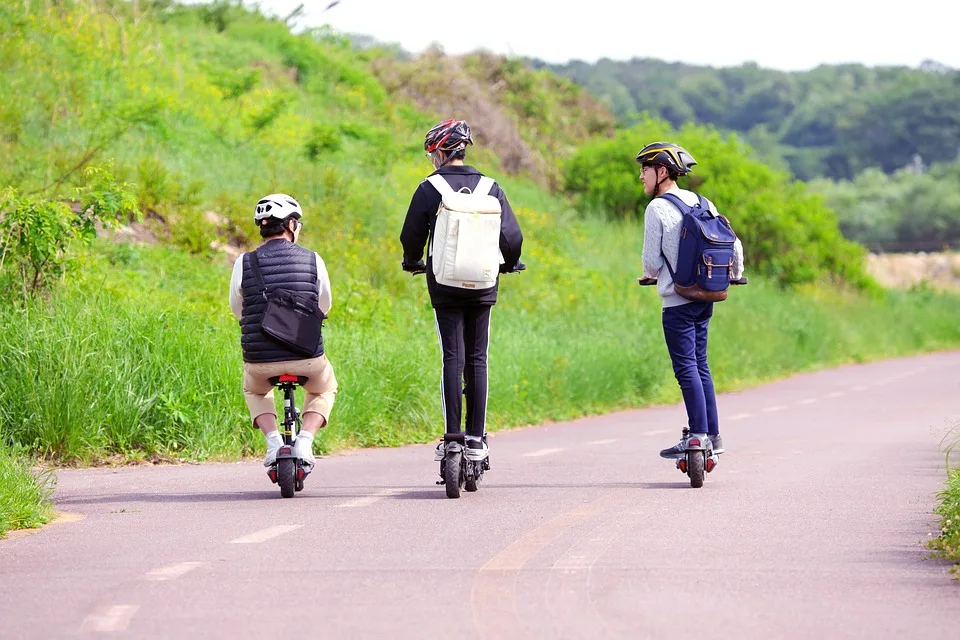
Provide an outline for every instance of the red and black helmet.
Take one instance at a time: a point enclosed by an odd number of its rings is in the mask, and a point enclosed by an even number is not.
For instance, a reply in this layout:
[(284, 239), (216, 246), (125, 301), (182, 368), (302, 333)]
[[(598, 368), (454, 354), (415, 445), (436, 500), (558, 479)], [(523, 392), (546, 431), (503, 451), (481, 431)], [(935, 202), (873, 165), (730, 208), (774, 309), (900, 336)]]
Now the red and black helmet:
[(430, 153), (441, 151), (448, 154), (463, 150), (468, 144), (472, 146), (473, 142), (469, 125), (464, 120), (448, 119), (439, 123), (429, 130), (425, 136), (424, 149)]

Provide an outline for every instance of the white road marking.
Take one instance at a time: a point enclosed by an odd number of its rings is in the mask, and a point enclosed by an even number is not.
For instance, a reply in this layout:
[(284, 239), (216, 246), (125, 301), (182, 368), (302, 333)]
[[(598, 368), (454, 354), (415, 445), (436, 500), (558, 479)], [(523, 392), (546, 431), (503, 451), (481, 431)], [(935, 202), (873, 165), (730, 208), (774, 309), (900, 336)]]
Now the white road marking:
[(260, 543), (287, 533), (302, 527), (304, 525), (277, 525), (247, 535), (230, 541), (228, 543), (237, 544), (247, 544)]
[(727, 421), (738, 420), (748, 418), (753, 416), (755, 414), (749, 413), (740, 413), (725, 419)]
[(524, 457), (539, 457), (551, 455), (559, 452), (564, 450), (561, 448), (546, 448), (535, 451), (523, 454), (521, 455)]
[(152, 581), (163, 581), (172, 580), (182, 576), (205, 563), (199, 562), (184, 562), (182, 563), (174, 564), (151, 571), (146, 574), (146, 579)]
[(598, 440), (590, 442), (589, 444), (594, 445), (599, 445), (610, 444), (615, 443), (619, 441), (619, 439), (601, 439), (603, 440)]
[(826, 398), (837, 398), (846, 395), (846, 393), (841, 391), (838, 391), (827, 394)]
[(857, 385), (853, 387), (852, 386), (852, 391), (863, 391), (868, 389), (868, 386), (864, 385)]
[(644, 436), (654, 436), (668, 434), (672, 432), (669, 430), (655, 430), (651, 431), (648, 431), (642, 434)]
[(393, 489), (385, 489), (370, 495), (354, 499), (338, 505), (339, 508), (355, 508), (368, 506), (378, 501), (383, 498), (397, 493), (397, 490)]
[(131, 619), (140, 607), (140, 605), (114, 605), (108, 606), (100, 607), (87, 617), (82, 624), (81, 631), (108, 632), (126, 631)]
[(787, 407), (780, 405), (776, 405), (774, 406), (767, 407), (763, 409), (762, 408), (762, 412), (774, 412), (779, 411)]
[(807, 398), (802, 400), (801, 400), (796, 403), (798, 405), (806, 405), (813, 404), (817, 402), (817, 399), (813, 398)]

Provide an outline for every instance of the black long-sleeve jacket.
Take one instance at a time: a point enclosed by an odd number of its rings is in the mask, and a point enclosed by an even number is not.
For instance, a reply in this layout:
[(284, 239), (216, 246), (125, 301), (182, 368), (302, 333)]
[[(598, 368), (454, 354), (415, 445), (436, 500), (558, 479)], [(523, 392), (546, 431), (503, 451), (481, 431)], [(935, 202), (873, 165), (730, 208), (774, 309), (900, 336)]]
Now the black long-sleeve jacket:
[[(441, 196), (433, 185), (424, 179), (413, 194), (400, 237), (404, 255), (403, 262), (409, 265), (415, 264), (422, 259), (427, 242), (432, 239)], [(433, 307), (479, 304), (492, 305), (496, 303), (499, 280), (494, 287), (481, 290), (461, 289), (438, 284), (433, 274), (431, 257), (427, 256), (426, 276)], [(513, 271), (520, 259), (523, 236), (515, 215), (502, 189), (495, 183), (488, 193), (498, 199), (502, 210), (501, 216), (500, 247), (504, 260), (501, 271)], [(474, 191), (483, 174), (470, 165), (445, 165), (434, 173), (444, 177), (454, 191), (466, 187)]]

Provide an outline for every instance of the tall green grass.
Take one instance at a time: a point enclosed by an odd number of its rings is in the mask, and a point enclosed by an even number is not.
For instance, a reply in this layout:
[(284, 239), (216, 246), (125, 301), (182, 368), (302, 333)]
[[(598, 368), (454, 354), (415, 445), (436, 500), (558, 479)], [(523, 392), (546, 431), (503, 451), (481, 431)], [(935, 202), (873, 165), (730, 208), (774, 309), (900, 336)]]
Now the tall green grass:
[(939, 535), (931, 539), (928, 545), (933, 551), (934, 557), (951, 561), (955, 563), (953, 571), (960, 579), (960, 469), (953, 469), (949, 471), (946, 487), (939, 494), (939, 502), (935, 509), (935, 513), (941, 517), (941, 529)]
[(49, 521), (52, 511), (49, 501), (52, 491), (54, 478), (49, 473), (37, 474), (31, 469), (26, 457), (15, 455), (12, 450), (0, 443), (0, 539), (9, 531), (17, 529), (37, 527)]
[[(0, 310), (0, 380), (0, 434), (4, 440), (64, 462), (91, 462), (106, 457), (216, 459), (261, 453), (261, 435), (253, 430), (242, 399), (239, 330), (226, 304), (230, 260), (193, 255), (170, 247), (118, 244), (103, 240), (83, 257), (76, 276), (62, 285), (50, 300)], [(518, 209), (529, 239), (524, 252), (529, 271), (501, 278), (500, 302), (493, 310), (489, 423), (494, 429), (680, 400), (660, 328), (660, 302), (654, 291), (635, 286), (640, 248), (638, 225), (569, 220), (562, 228), (534, 210)], [(355, 238), (342, 261), (327, 256), (335, 303), (325, 330), (325, 344), (341, 385), (330, 425), (319, 440), (324, 448), (389, 445), (428, 440), (440, 434), (439, 355), (433, 315), (422, 279), (399, 272), (399, 247), (390, 239)], [(756, 278), (716, 307), (710, 347), (711, 363), (719, 389), (728, 390), (812, 368), (960, 345), (959, 298), (921, 290), (874, 297), (826, 289), (786, 290)]]

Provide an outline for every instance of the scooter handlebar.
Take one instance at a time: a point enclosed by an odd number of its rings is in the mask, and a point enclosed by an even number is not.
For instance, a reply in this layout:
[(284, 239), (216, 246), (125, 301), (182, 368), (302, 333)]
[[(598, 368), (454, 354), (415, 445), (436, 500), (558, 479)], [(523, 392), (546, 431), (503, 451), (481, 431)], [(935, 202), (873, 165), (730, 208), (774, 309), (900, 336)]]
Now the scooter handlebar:
[[(649, 286), (656, 285), (659, 279), (655, 278), (648, 278), (637, 278), (639, 286)], [(731, 285), (744, 285), (748, 284), (748, 278), (744, 276), (738, 279), (729, 281)]]

